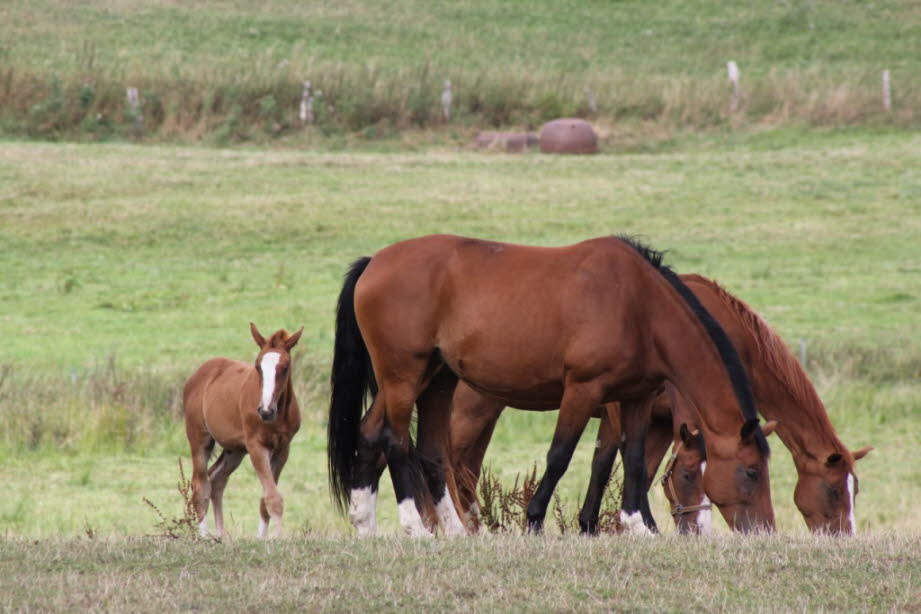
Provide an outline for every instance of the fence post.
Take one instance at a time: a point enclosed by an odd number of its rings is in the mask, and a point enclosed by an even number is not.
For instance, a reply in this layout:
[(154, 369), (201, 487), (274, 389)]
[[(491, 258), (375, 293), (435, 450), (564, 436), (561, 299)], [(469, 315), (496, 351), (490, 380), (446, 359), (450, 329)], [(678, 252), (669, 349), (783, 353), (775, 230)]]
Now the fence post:
[(596, 99), (593, 92), (589, 87), (585, 87), (585, 93), (589, 110), (593, 115), (596, 115), (598, 110), (597, 103)]
[(883, 105), (886, 112), (890, 112), (892, 107), (891, 97), (890, 76), (890, 71), (886, 68), (882, 74), (882, 87)]
[(738, 109), (741, 98), (740, 81), (740, 72), (736, 62), (730, 60), (727, 64), (728, 77), (732, 87), (732, 91), (730, 99), (729, 109), (730, 113), (735, 113)]
[(138, 87), (128, 87), (126, 90), (126, 98), (131, 116), (133, 121), (133, 126), (136, 132), (140, 133), (143, 125), (143, 118), (141, 110), (141, 104)]
[(444, 82), (444, 87), (441, 99), (444, 121), (450, 121), (452, 109), (453, 95), (451, 81), (446, 79)]
[(304, 82), (304, 87), (300, 104), (299, 115), (300, 121), (304, 124), (314, 124), (313, 97), (311, 93), (311, 83), (309, 80)]

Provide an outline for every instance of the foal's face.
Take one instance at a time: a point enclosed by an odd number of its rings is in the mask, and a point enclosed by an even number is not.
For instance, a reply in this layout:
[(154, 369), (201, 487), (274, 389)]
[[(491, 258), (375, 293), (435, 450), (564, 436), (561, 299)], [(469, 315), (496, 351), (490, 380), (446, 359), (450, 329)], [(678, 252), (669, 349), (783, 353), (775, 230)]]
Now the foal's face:
[(859, 487), (854, 468), (854, 462), (867, 454), (873, 448), (863, 448), (854, 452), (834, 453), (823, 459), (811, 460), (798, 466), (799, 476), (794, 495), (794, 500), (798, 508), (803, 515), (807, 525), (812, 532), (839, 535), (852, 535), (856, 533), (855, 504)]
[(258, 410), (259, 416), (266, 421), (272, 421), (277, 414), (279, 397), (286, 390), (290, 374), (290, 355), (285, 351), (270, 348), (262, 351), (257, 358), (255, 367), (258, 374), (261, 391), (261, 400)]
[[(683, 424), (681, 434), (683, 444), (678, 451), (669, 484), (663, 484), (666, 497), (670, 502), (673, 510), (678, 505), (684, 508), (709, 505), (710, 501), (703, 490), (703, 477), (707, 467), (706, 458), (702, 436), (695, 431), (692, 435)], [(711, 509), (702, 509), (686, 513), (673, 514), (678, 534), (709, 534), (711, 529)]]
[(274, 420), (278, 412), (278, 403), (280, 398), (286, 391), (289, 383), (291, 366), (290, 350), (296, 345), (302, 333), (303, 327), (294, 334), (289, 336), (284, 330), (277, 331), (267, 340), (261, 335), (255, 325), (251, 323), (252, 336), (260, 350), (255, 362), (255, 367), (261, 392), (260, 403), (257, 409), (259, 416), (265, 421)]
[[(758, 444), (753, 435), (757, 422), (743, 424), (739, 437), (733, 442), (719, 441), (712, 444), (708, 437), (707, 458), (708, 464), (703, 476), (704, 490), (733, 530), (745, 533), (774, 529), (774, 515), (771, 501), (767, 457)], [(770, 422), (761, 427), (765, 437), (772, 432), (777, 423)]]

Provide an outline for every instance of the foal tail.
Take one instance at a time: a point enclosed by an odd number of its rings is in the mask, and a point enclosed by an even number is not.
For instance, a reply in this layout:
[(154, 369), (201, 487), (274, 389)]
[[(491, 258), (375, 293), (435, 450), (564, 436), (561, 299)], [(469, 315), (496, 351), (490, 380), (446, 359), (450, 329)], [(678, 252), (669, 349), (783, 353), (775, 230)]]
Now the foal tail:
[(334, 353), (331, 380), (331, 401), (329, 414), (327, 451), (330, 489), (333, 502), (342, 513), (347, 509), (353, 476), (353, 470), (359, 438), (359, 425), (365, 406), (366, 395), (370, 392), (372, 398), (377, 394), (377, 388), (369, 354), (359, 328), (354, 309), (354, 291), (358, 280), (370, 262), (371, 257), (363, 257), (354, 262), (347, 273), (338, 299)]

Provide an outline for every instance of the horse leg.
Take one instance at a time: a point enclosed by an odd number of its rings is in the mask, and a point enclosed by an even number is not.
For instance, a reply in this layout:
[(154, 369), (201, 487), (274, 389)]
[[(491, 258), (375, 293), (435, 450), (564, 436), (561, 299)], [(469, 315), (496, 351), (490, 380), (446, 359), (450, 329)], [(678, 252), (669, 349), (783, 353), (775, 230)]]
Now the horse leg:
[(427, 481), (428, 491), (431, 495), (437, 522), (445, 536), (466, 535), (466, 529), (459, 516), (453, 499), (448, 488), (445, 464), (450, 445), (450, 433), (449, 429), (452, 413), (452, 399), (458, 378), (448, 369), (443, 369), (433, 379), (416, 401), (419, 413), (417, 442), (419, 454), (422, 458)]
[(237, 468), (246, 454), (242, 451), (236, 450), (232, 451), (224, 450), (209, 470), (209, 478), (211, 482), (211, 500), (213, 507), (215, 519), (215, 529), (218, 537), (222, 537), (224, 533), (224, 524), (222, 504), (224, 490), (230, 476)]
[(418, 389), (417, 385), (407, 384), (403, 381), (394, 381), (386, 385), (382, 383), (378, 398), (386, 398), (384, 425), (382, 431), (382, 438), (395, 494), (398, 504), (400, 524), (405, 533), (414, 537), (431, 537), (432, 535), (426, 527), (416, 506), (415, 497), (418, 492), (426, 487), (423, 471), (417, 458), (410, 455), (415, 452), (410, 448), (409, 429)]
[(547, 467), (538, 487), (527, 507), (528, 529), (529, 533), (539, 533), (542, 529), (546, 511), (556, 485), (567, 469), (575, 448), (588, 421), (600, 403), (602, 392), (599, 387), (588, 383), (567, 383), (560, 409), (553, 439), (547, 457)]
[(208, 535), (207, 522), (207, 514), (211, 491), (211, 485), (208, 474), (207, 465), (216, 441), (206, 432), (191, 432), (187, 431), (187, 435), (190, 445), (193, 470), (191, 482), (193, 504), (199, 523), (199, 534)]
[(375, 535), (377, 531), (376, 518), (376, 503), (379, 479), (386, 465), (386, 458), (382, 453), (382, 441), (384, 426), (384, 400), (381, 394), (377, 393), (367, 413), (360, 423), (358, 444), (351, 482), (352, 486), (349, 495), (349, 505), (348, 514), (351, 522), (360, 537)]
[[(247, 442), (247, 450), (263, 489), (263, 494), (260, 504), (260, 509), (264, 506), (269, 518), (276, 523), (274, 534), (276, 537), (281, 535), (282, 527), (283, 498), (278, 489), (273, 475), (271, 459), (272, 451), (258, 443)], [(267, 527), (269, 519), (263, 519)]]
[(645, 440), (651, 413), (651, 399), (636, 403), (621, 403), (621, 417), (623, 426), (624, 438), (622, 454), (624, 466), (624, 480), (622, 508), (620, 514), (621, 522), (627, 532), (642, 535), (651, 535), (659, 531), (649, 509), (645, 457)]
[(620, 411), (618, 404), (611, 403), (605, 406), (602, 412), (598, 432), (596, 446), (592, 460), (590, 481), (585, 500), (579, 515), (579, 523), (582, 533), (593, 534), (597, 533), (599, 515), (605, 489), (609, 481), (620, 443), (621, 436)]
[[(289, 445), (284, 445), (274, 451), (271, 457), (270, 462), (273, 480), (277, 487), (281, 472), (287, 460), (289, 452)], [(257, 537), (261, 539), (266, 536), (271, 517), (268, 510), (265, 497), (260, 498), (260, 523), (257, 533)], [(281, 537), (281, 524), (276, 524), (274, 537)]]
[(496, 424), (504, 408), (503, 402), (489, 399), (472, 390), (468, 385), (460, 384), (455, 391), (451, 416), (450, 438), (451, 442), (451, 462), (449, 466), (449, 476), (455, 483), (458, 505), (468, 530), (475, 531), (480, 525), (476, 491), (484, 457)]

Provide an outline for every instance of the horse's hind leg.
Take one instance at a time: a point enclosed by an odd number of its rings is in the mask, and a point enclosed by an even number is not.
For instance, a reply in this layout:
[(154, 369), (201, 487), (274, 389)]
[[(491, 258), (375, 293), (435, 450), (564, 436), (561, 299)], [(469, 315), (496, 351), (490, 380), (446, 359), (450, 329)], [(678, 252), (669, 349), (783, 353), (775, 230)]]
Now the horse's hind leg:
[[(277, 487), (281, 472), (287, 460), (290, 448), (286, 445), (275, 450), (270, 461), (273, 479)], [(268, 529), (271, 517), (267, 507), (265, 497), (260, 498), (260, 522), (257, 535), (260, 539), (265, 537)], [(281, 527), (280, 523), (275, 526), (275, 537), (281, 536)]]
[(602, 392), (601, 388), (591, 382), (567, 383), (559, 413), (553, 440), (547, 456), (547, 467), (538, 487), (527, 508), (528, 528), (529, 533), (541, 532), (547, 508), (558, 481), (564, 474), (583, 431), (588, 421), (600, 403)]
[(419, 413), (418, 432), (418, 450), (423, 460), (427, 481), (428, 491), (431, 495), (438, 524), (445, 535), (449, 536), (466, 535), (466, 530), (458, 514), (457, 509), (447, 486), (445, 464), (450, 450), (450, 425), (452, 410), (452, 400), (457, 382), (456, 376), (447, 369), (443, 369), (433, 380), (417, 400)]
[(360, 423), (359, 441), (356, 452), (356, 458), (351, 479), (352, 487), (349, 494), (349, 518), (360, 537), (376, 535), (376, 501), (380, 476), (386, 466), (386, 458), (382, 451), (384, 404), (382, 394), (377, 394), (374, 399), (367, 413)]
[(211, 485), (208, 474), (207, 464), (215, 444), (214, 439), (206, 432), (191, 432), (187, 428), (187, 434), (190, 445), (193, 470), (191, 479), (193, 504), (199, 523), (199, 532), (203, 535), (207, 535), (207, 514), (211, 491)]
[(620, 421), (620, 408), (615, 404), (608, 404), (602, 411), (597, 438), (596, 446), (592, 461), (590, 482), (582, 508), (579, 515), (579, 523), (582, 533), (593, 534), (597, 532), (600, 509), (606, 487), (609, 481), (620, 443), (621, 434)]
[(211, 483), (211, 500), (213, 507), (215, 519), (215, 529), (217, 536), (221, 537), (224, 533), (224, 524), (222, 504), (224, 490), (231, 474), (236, 470), (245, 455), (243, 450), (224, 450), (209, 470), (209, 476)]

